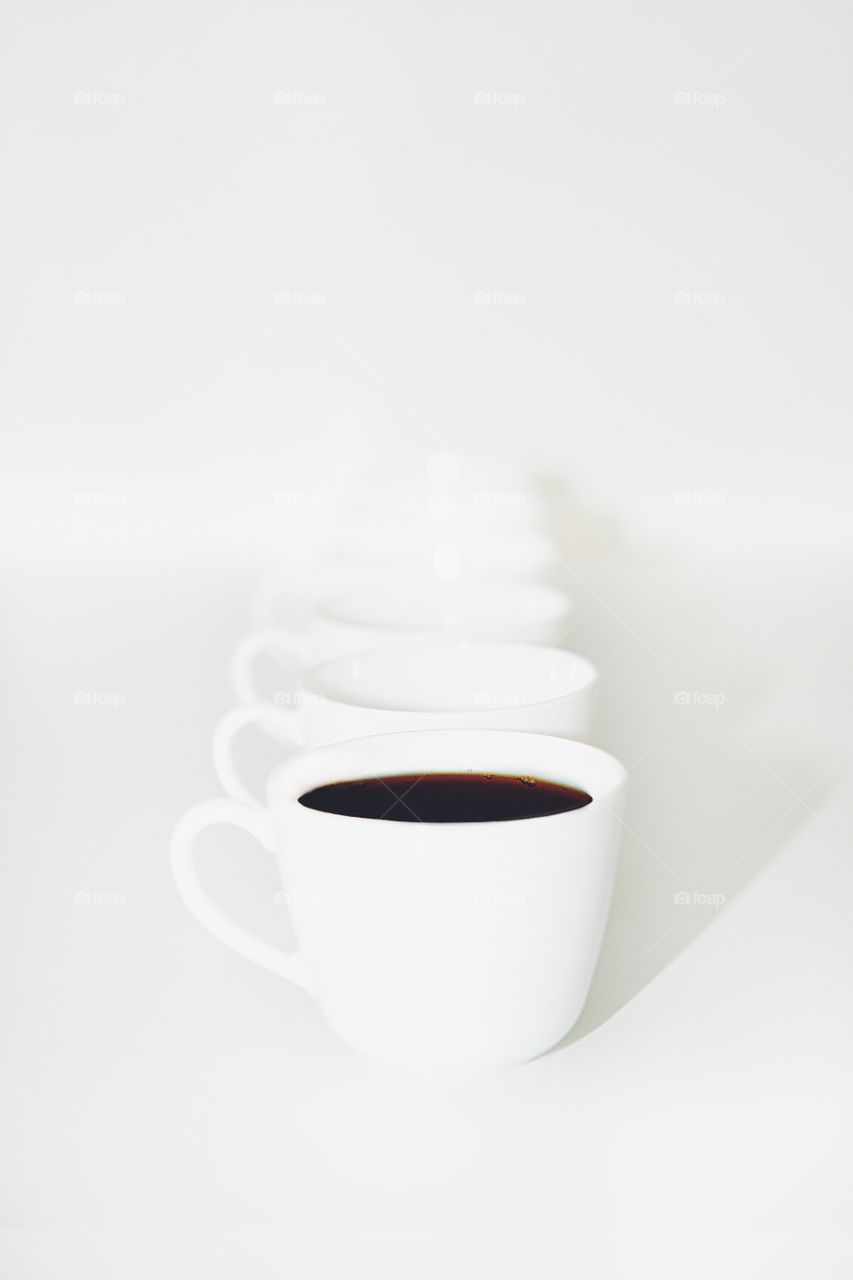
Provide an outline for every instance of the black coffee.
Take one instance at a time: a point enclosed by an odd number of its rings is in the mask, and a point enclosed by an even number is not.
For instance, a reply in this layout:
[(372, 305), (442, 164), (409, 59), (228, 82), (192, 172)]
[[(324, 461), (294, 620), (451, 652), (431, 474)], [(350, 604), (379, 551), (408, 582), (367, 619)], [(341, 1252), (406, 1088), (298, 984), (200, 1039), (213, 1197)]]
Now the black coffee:
[(300, 797), (300, 804), (311, 809), (346, 816), (409, 822), (442, 823), (504, 821), (558, 814), (587, 806), (593, 799), (586, 791), (533, 777), (475, 773), (471, 772), (396, 775), (332, 783), (311, 790)]

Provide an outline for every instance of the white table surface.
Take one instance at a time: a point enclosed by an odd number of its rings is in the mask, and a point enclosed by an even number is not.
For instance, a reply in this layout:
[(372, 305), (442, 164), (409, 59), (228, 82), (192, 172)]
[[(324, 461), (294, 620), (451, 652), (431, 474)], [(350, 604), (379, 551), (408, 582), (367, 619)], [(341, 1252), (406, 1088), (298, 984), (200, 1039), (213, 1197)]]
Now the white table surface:
[[(176, 896), (166, 862), (170, 829), (185, 807), (217, 790), (208, 751), (212, 726), (231, 701), (226, 659), (248, 617), (250, 572), (180, 561), (100, 574), (91, 567), (10, 570), (3, 579), (2, 914), (2, 1266), (8, 1280), (46, 1276), (484, 1276), (641, 1275), (850, 1276), (851, 1106), (851, 743), (853, 618), (848, 564), (836, 557), (756, 557), (751, 551), (698, 561), (650, 542), (601, 555), (573, 580), (579, 612), (569, 643), (601, 664), (604, 680), (600, 742), (631, 765), (629, 825), (611, 925), (589, 1005), (567, 1045), (514, 1072), (454, 1085), (425, 1085), (389, 1076), (337, 1044), (304, 994), (230, 953), (196, 924)], [(210, 835), (208, 884), (248, 924), (288, 938), (273, 876), (239, 832)], [(244, 744), (259, 777), (274, 755), (263, 742)]]

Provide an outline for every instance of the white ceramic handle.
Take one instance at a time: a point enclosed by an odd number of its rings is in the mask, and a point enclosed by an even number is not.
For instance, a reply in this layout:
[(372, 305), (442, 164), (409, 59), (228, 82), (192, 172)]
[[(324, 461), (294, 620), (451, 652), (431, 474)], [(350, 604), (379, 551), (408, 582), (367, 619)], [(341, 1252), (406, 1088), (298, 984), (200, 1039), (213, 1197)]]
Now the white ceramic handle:
[(256, 659), (264, 653), (277, 651), (304, 667), (310, 663), (308, 638), (291, 630), (279, 629), (262, 629), (250, 633), (241, 640), (233, 655), (231, 665), (233, 683), (238, 697), (242, 703), (256, 703), (264, 698), (254, 682), (253, 669)]
[(209, 897), (199, 881), (195, 865), (195, 843), (199, 834), (209, 827), (221, 824), (235, 826), (249, 833), (270, 853), (274, 848), (274, 836), (271, 820), (267, 811), (256, 805), (246, 805), (229, 798), (218, 798), (200, 804), (188, 811), (179, 821), (172, 837), (170, 852), (172, 874), (183, 900), (195, 918), (221, 941), (243, 956), (289, 980), (310, 993), (310, 978), (302, 955), (299, 951), (288, 953), (231, 920)]
[(222, 717), (214, 731), (212, 748), (214, 766), (218, 777), (227, 795), (248, 804), (257, 805), (256, 798), (242, 781), (235, 763), (233, 752), (234, 739), (241, 730), (249, 725), (266, 724), (274, 726), (292, 741), (292, 750), (299, 750), (304, 744), (300, 708), (287, 708), (267, 702), (258, 702), (233, 708)]
[(290, 567), (272, 573), (262, 580), (257, 590), (252, 611), (253, 621), (257, 627), (268, 627), (281, 622), (279, 611), (282, 602), (298, 613), (313, 604), (319, 589), (316, 571), (312, 569), (310, 578)]
[(311, 612), (318, 602), (338, 581), (341, 570), (334, 557), (330, 560), (327, 554), (313, 560), (274, 571), (263, 578), (257, 589), (252, 607), (253, 624), (258, 627), (285, 626), (285, 620), (302, 617)]

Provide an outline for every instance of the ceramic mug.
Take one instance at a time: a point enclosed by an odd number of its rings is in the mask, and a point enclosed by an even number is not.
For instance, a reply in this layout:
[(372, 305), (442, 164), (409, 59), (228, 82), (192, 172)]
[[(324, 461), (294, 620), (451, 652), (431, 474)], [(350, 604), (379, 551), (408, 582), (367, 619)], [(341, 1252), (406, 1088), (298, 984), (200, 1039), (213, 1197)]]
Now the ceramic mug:
[[(449, 730), (382, 735), (332, 744), (289, 757), (269, 780), (267, 809), (222, 797), (194, 807), (178, 823), (171, 845), (172, 874), (187, 906), (202, 924), (233, 949), (304, 988), (316, 1000), (328, 1024), (350, 1046), (383, 1062), (426, 1073), (512, 1067), (540, 1054), (563, 1038), (580, 1015), (592, 978), (606, 922), (617, 861), (625, 772), (619, 761), (594, 747), (554, 737), (514, 732)], [(401, 822), (332, 814), (300, 805), (300, 797), (315, 787), (340, 781), (400, 774), (465, 771), (535, 777), (587, 790), (593, 802), (571, 812), (506, 821), (451, 823)], [(221, 824), (242, 827), (276, 858), (297, 942), (297, 951), (286, 953), (232, 921), (203, 889), (196, 871), (196, 839), (204, 829)]]
[(591, 739), (599, 673), (589, 660), (568, 651), (547, 646), (474, 641), (396, 646), (337, 659), (305, 671), (292, 688), (277, 692), (274, 700), (235, 707), (218, 723), (213, 740), (214, 764), (226, 794), (251, 802), (254, 798), (240, 779), (233, 752), (236, 735), (247, 725), (258, 725), (291, 749), (302, 749), (337, 741), (392, 732), (429, 729), (501, 729), (543, 733), (585, 741)]
[(518, 579), (478, 577), (451, 584), (415, 575), (376, 575), (364, 572), (359, 579), (339, 586), (313, 607), (303, 628), (263, 629), (249, 633), (238, 646), (232, 660), (232, 675), (238, 698), (243, 702), (257, 702), (263, 696), (254, 679), (254, 665), (266, 654), (281, 654), (297, 667), (305, 667), (356, 652), (364, 652), (411, 640), (461, 639), (498, 640), (555, 645), (564, 639), (571, 611), (571, 599), (563, 589), (547, 583)]
[(546, 578), (553, 573), (558, 561), (556, 546), (552, 537), (544, 531), (536, 528), (508, 528), (497, 522), (485, 529), (455, 521), (445, 524), (414, 520), (388, 520), (381, 517), (351, 522), (338, 549), (339, 554), (353, 561), (391, 567), (405, 566), (447, 580), (477, 574)]
[(492, 527), (452, 524), (430, 526), (429, 522), (368, 520), (350, 521), (340, 540), (332, 540), (331, 553), (312, 563), (291, 564), (267, 575), (260, 583), (253, 604), (253, 623), (258, 626), (272, 626), (300, 615), (322, 597), (364, 577), (366, 573), (399, 575), (402, 571), (439, 584), (492, 576), (551, 580), (558, 567), (557, 547), (551, 535), (536, 528), (507, 528), (498, 522)]

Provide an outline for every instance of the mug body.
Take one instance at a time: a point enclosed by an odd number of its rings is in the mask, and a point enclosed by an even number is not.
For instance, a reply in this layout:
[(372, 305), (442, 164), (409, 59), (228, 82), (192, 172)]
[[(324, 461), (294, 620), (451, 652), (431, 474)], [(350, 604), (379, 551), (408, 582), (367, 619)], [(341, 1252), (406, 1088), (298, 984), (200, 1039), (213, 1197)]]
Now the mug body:
[(299, 683), (305, 745), (316, 746), (345, 739), (401, 731), (448, 729), (501, 729), (554, 735), (587, 742), (591, 740), (598, 684), (598, 671), (587, 659), (568, 651), (545, 646), (477, 641), (403, 645), (348, 655), (308, 671)]
[(313, 660), (317, 663), (352, 653), (414, 640), (425, 642), (453, 639), (497, 640), (556, 645), (563, 641), (571, 612), (571, 599), (557, 586), (525, 579), (473, 577), (454, 583), (443, 583), (433, 578), (410, 575), (366, 576), (362, 582), (339, 588), (318, 605), (309, 628)]
[[(538, 735), (495, 732), (437, 731), (378, 736), (335, 744), (292, 757), (275, 774), (268, 789), (281, 877), (313, 991), (330, 1026), (351, 1046), (376, 1059), (418, 1071), (482, 1070), (514, 1066), (545, 1051), (568, 1032), (583, 1008), (603, 936), (616, 865), (625, 770), (610, 756), (584, 744)], [(305, 808), (298, 798), (316, 786), (357, 777), (468, 771), (533, 776), (586, 789), (593, 803), (569, 813), (509, 821), (458, 823), (399, 822), (343, 816)]]
[(396, 569), (407, 568), (426, 574), (435, 574), (446, 580), (469, 575), (510, 575), (546, 579), (554, 570), (557, 558), (553, 539), (544, 531), (528, 526), (508, 527), (496, 519), (489, 524), (457, 521), (430, 526), (417, 519), (396, 519), (392, 521), (380, 517), (351, 524), (346, 530), (346, 545), (339, 548), (339, 554), (356, 564)]

